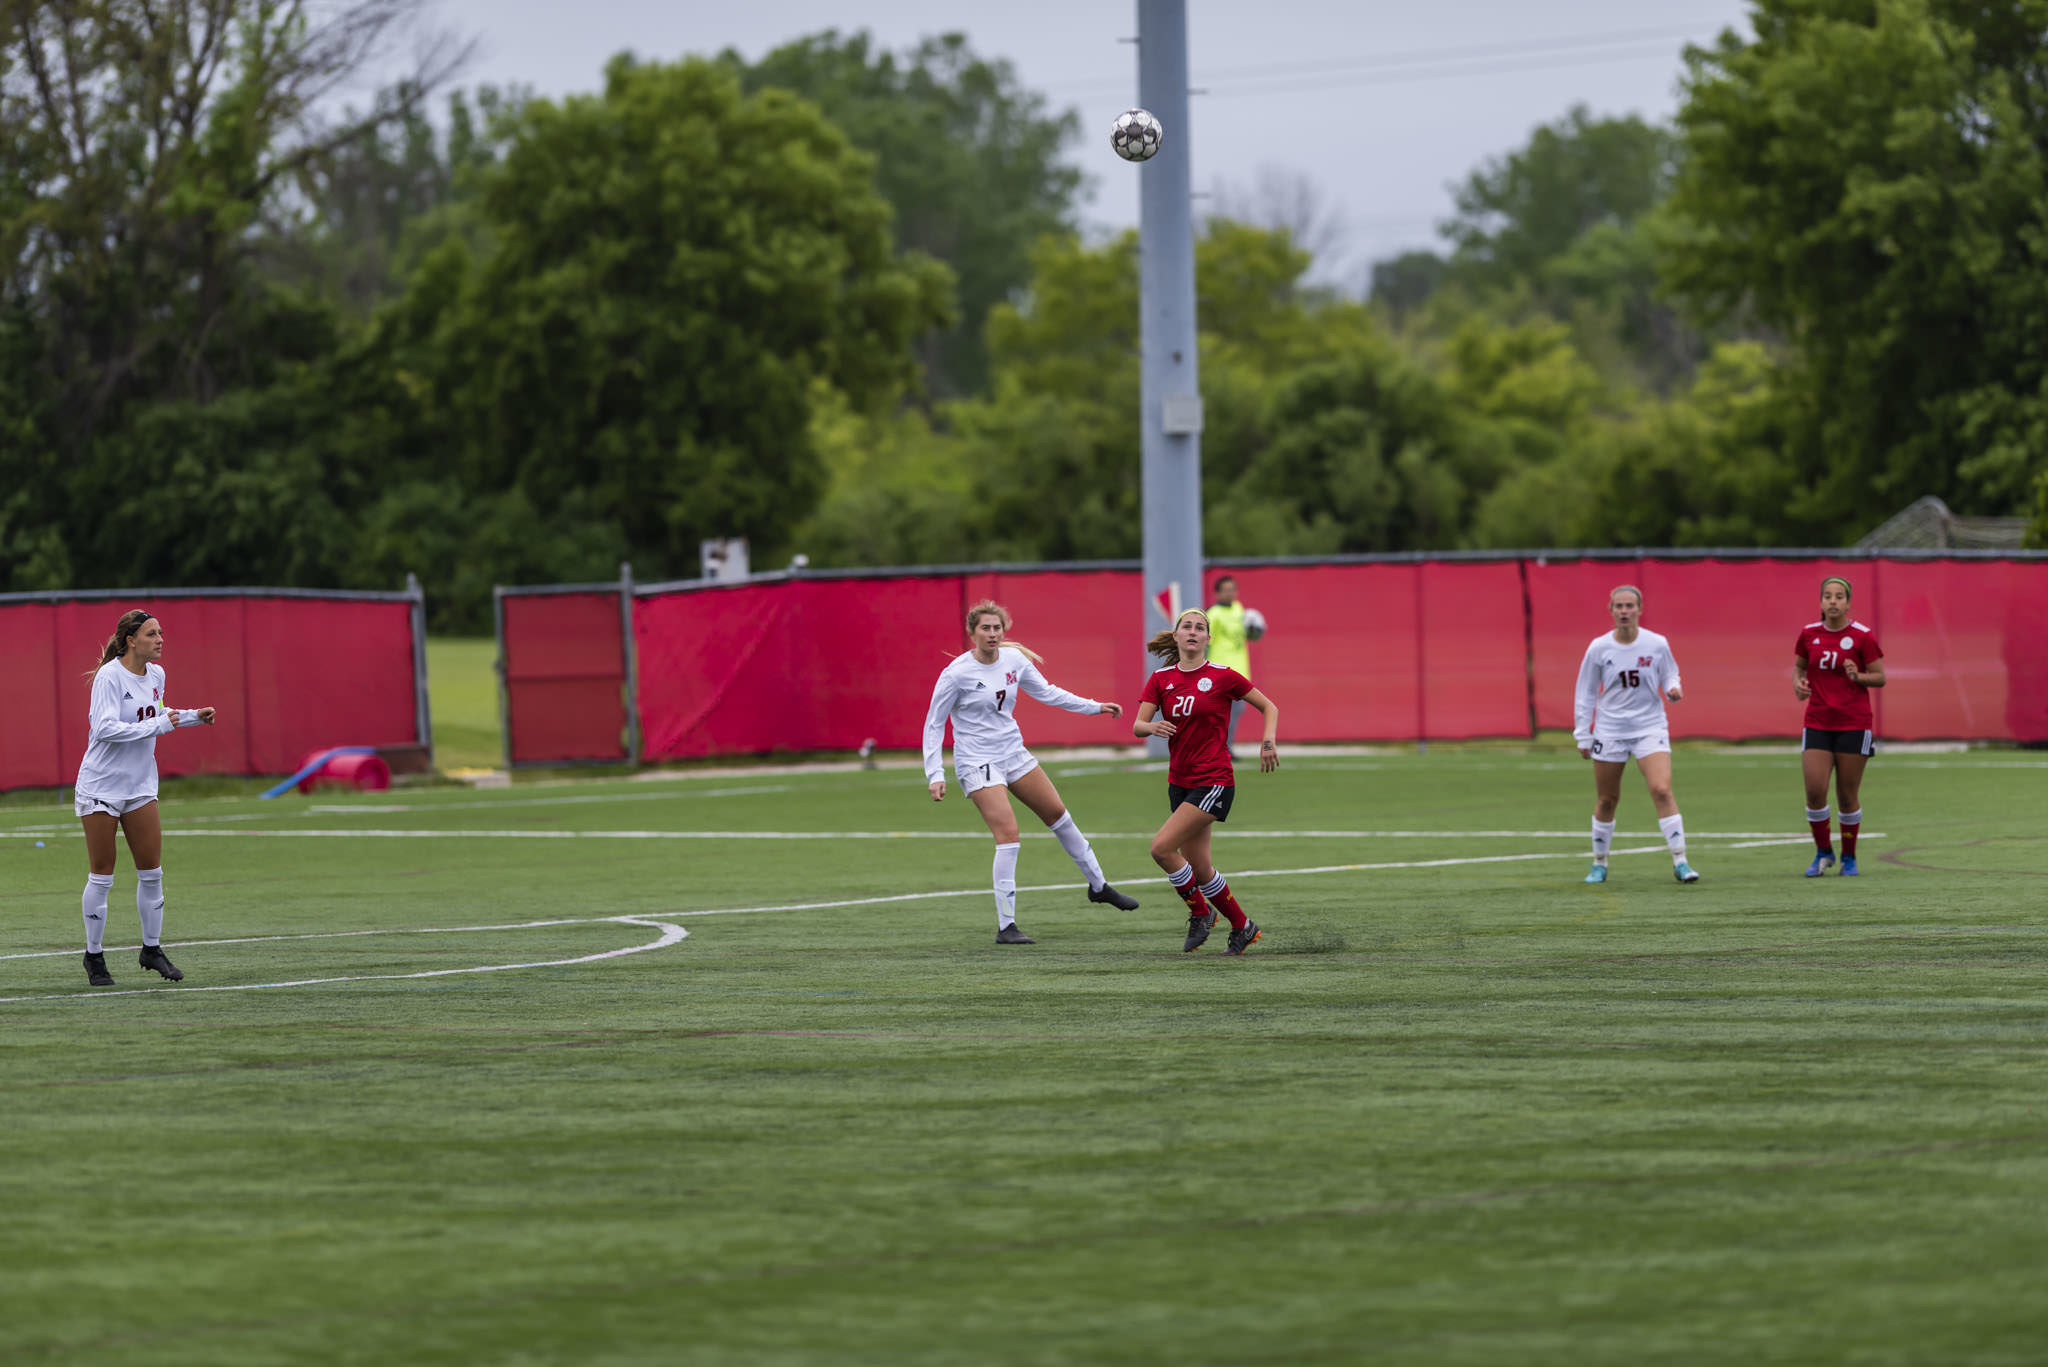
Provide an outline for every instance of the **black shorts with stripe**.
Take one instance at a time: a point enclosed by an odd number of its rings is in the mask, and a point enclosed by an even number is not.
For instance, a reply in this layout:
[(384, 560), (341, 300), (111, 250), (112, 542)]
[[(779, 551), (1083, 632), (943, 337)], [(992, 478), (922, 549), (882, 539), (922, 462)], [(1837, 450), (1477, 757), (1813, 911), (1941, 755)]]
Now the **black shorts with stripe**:
[(1227, 820), (1234, 798), (1234, 785), (1214, 785), (1195, 787), (1185, 787), (1169, 783), (1169, 812), (1186, 803), (1191, 803), (1209, 814), (1218, 822)]
[(1801, 750), (1814, 750), (1845, 754), (1857, 754), (1867, 757), (1874, 755), (1874, 732), (1870, 730), (1837, 730), (1804, 728)]

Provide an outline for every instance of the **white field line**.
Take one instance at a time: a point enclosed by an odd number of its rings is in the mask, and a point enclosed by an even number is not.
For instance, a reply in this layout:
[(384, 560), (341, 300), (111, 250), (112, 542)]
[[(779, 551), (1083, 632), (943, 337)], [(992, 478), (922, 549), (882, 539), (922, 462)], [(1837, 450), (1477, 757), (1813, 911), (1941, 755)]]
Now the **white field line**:
[[(688, 931), (668, 920), (646, 916), (616, 916), (573, 921), (546, 921), (494, 927), (403, 929), (337, 933), (343, 935), (369, 935), (419, 933), (449, 933), (458, 929), (505, 930), (547, 925), (610, 922), (658, 929), (662, 933), (655, 941), (571, 958), (399, 973), (336, 976), (256, 983), (191, 986), (170, 986), (7, 997), (0, 997), (0, 1004), (115, 996), (247, 991), (303, 987), (351, 982), (411, 980), (583, 964), (632, 955), (671, 946), (688, 937)], [(249, 940), (192, 943), (247, 943), (257, 939), (324, 938), (320, 936), (289, 936), (285, 937), (253, 937)], [(6, 957), (43, 957), (36, 954)], [(61, 951), (67, 955), (78, 951)]]
[[(0, 998), (0, 1004), (170, 992), (206, 992), (259, 990), (362, 981), (394, 981), (580, 964), (645, 952), (680, 942), (689, 932), (672, 922), (688, 917), (769, 913), (987, 896), (986, 887), (820, 901), (678, 911), (612, 917), (564, 918), (497, 925), (359, 930), (180, 942), (181, 948), (402, 934), (445, 934), (499, 931), (613, 922), (662, 929), (662, 936), (656, 942), (567, 959), (394, 974), (337, 976), (265, 983), (191, 987), (163, 987)], [(1577, 852), (1547, 852), (1273, 869), (1233, 870), (1232, 879), (1445, 867), (1584, 857)], [(1070, 891), (1088, 887), (1084, 882), (1020, 885), (1018, 893)], [(0, 955), (0, 960), (64, 957), (80, 952), (74, 949)], [(1610, 851), (1611, 856), (1666, 853), (1662, 844)], [(1802, 845), (1809, 837), (1787, 836), (1750, 842), (1754, 845)], [(1164, 879), (1130, 880), (1131, 885), (1166, 883)]]
[[(791, 784), (737, 787), (680, 793), (641, 792), (622, 794), (569, 795), (533, 798), (350, 804), (314, 804), (286, 813), (290, 815), (334, 815), (381, 814), (612, 803), (737, 796), (759, 793), (782, 793), (790, 791)], [(275, 818), (281, 813), (274, 811), (180, 817), (173, 826), (257, 821)], [(8, 828), (0, 834), (44, 834), (69, 828), (73, 824), (60, 822)]]
[[(176, 823), (163, 828), (165, 836), (335, 839), (339, 838), (683, 840), (792, 841), (877, 840), (988, 840), (986, 831), (700, 831), (414, 828), (188, 829)], [(1248, 830), (1216, 833), (1232, 842), (1256, 839), (1570, 839), (1590, 842), (1590, 832), (1482, 830), (1286, 831)], [(1688, 832), (1687, 840), (1748, 840), (1766, 844), (1812, 839), (1810, 835), (1793, 836), (1783, 832)], [(0, 838), (79, 836), (78, 830), (0, 832)], [(1150, 840), (1152, 832), (1093, 832), (1091, 840)], [(1617, 834), (1616, 839), (1652, 839), (1653, 833)], [(1032, 838), (1052, 839), (1050, 832), (1021, 832)], [(1863, 839), (1885, 838), (1882, 832), (1865, 832)]]

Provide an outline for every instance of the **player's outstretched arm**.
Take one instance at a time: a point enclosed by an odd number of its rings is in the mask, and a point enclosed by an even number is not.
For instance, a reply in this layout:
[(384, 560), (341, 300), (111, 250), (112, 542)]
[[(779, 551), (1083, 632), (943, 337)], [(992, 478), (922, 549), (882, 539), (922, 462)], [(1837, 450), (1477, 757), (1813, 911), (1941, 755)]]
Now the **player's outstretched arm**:
[(1260, 750), (1260, 762), (1261, 772), (1273, 772), (1279, 765), (1277, 746), (1277, 731), (1279, 710), (1276, 704), (1259, 690), (1254, 687), (1245, 694), (1244, 701), (1263, 715), (1264, 729)]
[(1139, 702), (1132, 730), (1135, 736), (1142, 737), (1156, 736), (1170, 737), (1178, 730), (1172, 722), (1164, 720), (1155, 720), (1158, 710), (1157, 705), (1149, 700)]

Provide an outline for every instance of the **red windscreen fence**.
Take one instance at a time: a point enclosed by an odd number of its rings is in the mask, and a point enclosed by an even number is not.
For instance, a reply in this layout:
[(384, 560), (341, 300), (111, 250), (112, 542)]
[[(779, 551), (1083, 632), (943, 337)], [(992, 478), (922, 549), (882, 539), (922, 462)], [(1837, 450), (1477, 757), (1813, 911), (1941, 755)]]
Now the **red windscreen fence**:
[(556, 591), (498, 590), (497, 601), (501, 701), (508, 764), (627, 761), (633, 757), (627, 699), (626, 643), (620, 587), (576, 586)]
[[(2048, 595), (2048, 558), (1921, 559), (1534, 555), (1231, 566), (1243, 600), (1266, 616), (1270, 633), (1252, 647), (1252, 680), (1282, 707), (1282, 738), (1303, 741), (1400, 741), (1514, 737), (1570, 727), (1576, 674), (1587, 644), (1611, 626), (1605, 607), (1612, 586), (1632, 582), (1645, 593), (1644, 624), (1670, 637), (1686, 683), (1686, 698), (1669, 710), (1675, 736), (1731, 739), (1796, 737), (1803, 714), (1790, 685), (1794, 636), (1816, 616), (1820, 579), (1840, 573), (1854, 582), (1853, 613), (1879, 636), (1891, 684), (1878, 694), (1878, 733), (1888, 739), (2048, 740), (2048, 634), (2040, 630)], [(589, 709), (586, 737), (554, 748), (617, 756), (591, 747), (638, 718), (644, 759), (859, 748), (917, 749), (933, 679), (964, 645), (964, 610), (985, 597), (1010, 609), (1013, 635), (1045, 656), (1047, 677), (1077, 693), (1132, 706), (1150, 665), (1141, 654), (1145, 620), (1136, 568), (1050, 567), (787, 577), (735, 585), (604, 587), (508, 623), (505, 660), (543, 660), (563, 709)], [(1032, 707), (1020, 719), (1028, 741), (1049, 746), (1132, 742), (1128, 722)], [(611, 705), (625, 656), (635, 656), (625, 722)], [(515, 761), (544, 758), (521, 719), (513, 728)], [(621, 591), (632, 600), (632, 640), (617, 640)], [(542, 699), (537, 678), (524, 697)], [(572, 625), (547, 614), (580, 614)]]
[(7, 663), (0, 682), (0, 789), (69, 786), (87, 746), (91, 675), (121, 613), (141, 605), (157, 615), (165, 634), (163, 659), (170, 702), (179, 707), (213, 706), (219, 711), (215, 726), (180, 729), (158, 741), (159, 773), (270, 774), (291, 772), (314, 750), (340, 745), (425, 746), (423, 641), (417, 594), (323, 595), (272, 590), (220, 591), (171, 590), (110, 595), (9, 595), (0, 599), (0, 640), (6, 641)]

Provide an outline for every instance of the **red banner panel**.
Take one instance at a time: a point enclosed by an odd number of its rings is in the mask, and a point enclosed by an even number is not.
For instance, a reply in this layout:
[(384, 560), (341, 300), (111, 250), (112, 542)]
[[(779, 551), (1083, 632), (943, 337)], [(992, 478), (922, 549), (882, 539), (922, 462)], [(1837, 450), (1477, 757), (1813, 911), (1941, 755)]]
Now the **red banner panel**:
[[(1421, 614), (1420, 567), (1414, 563), (1263, 567), (1230, 570), (1238, 583), (1240, 600), (1266, 617), (1268, 634), (1250, 646), (1251, 680), (1279, 707), (1281, 740), (1405, 738), (1415, 736), (1422, 719), (1422, 691), (1416, 644)], [(1243, 717), (1237, 739), (1256, 737), (1257, 717)]]
[(686, 591), (637, 599), (634, 621), (644, 757), (655, 759), (729, 753), (856, 748), (871, 738), (886, 748), (917, 748), (932, 685), (944, 663), (963, 647), (961, 580), (957, 575), (887, 579), (795, 581)]
[[(1669, 712), (1678, 737), (1795, 737), (1802, 709), (1791, 693), (1792, 638), (1816, 614), (1820, 579), (1844, 571), (1856, 582), (1855, 614), (1878, 631), (1895, 681), (1877, 700), (1881, 736), (2048, 739), (2048, 633), (2036, 632), (2037, 604), (2048, 600), (2048, 562), (1654, 559), (1396, 562), (1234, 568), (1243, 602), (1265, 615), (1269, 633), (1251, 647), (1251, 678), (1282, 708), (1282, 740), (1321, 741), (1528, 736), (1532, 724), (1569, 730), (1577, 671), (1588, 642), (1612, 628), (1606, 607), (1611, 587), (1631, 582), (1645, 594), (1645, 625), (1670, 637), (1688, 692)], [(1010, 609), (1015, 636), (1046, 656), (1046, 676), (1071, 691), (1131, 706), (1150, 667), (1141, 650), (1147, 621), (1135, 570), (1048, 570), (775, 582), (651, 595), (635, 601), (644, 751), (649, 758), (859, 747), (916, 749), (933, 679), (964, 643), (964, 608), (987, 597)], [(1128, 743), (1128, 724), (1028, 706), (1019, 719), (1028, 742), (1047, 745)], [(1257, 717), (1245, 718), (1237, 739), (1256, 736)]]
[(1530, 732), (1529, 682), (1524, 626), (1523, 576), (1519, 561), (1492, 562), (1424, 562), (1420, 567), (1419, 670), (1423, 691), (1422, 739), (1527, 736)]
[(512, 763), (527, 763), (578, 760), (624, 761), (629, 755), (624, 691), (625, 673), (620, 597), (615, 591), (586, 593), (508, 594), (501, 599), (504, 680)]
[(0, 630), (9, 642), (9, 668), (0, 679), (0, 714), (11, 718), (0, 744), (0, 787), (70, 785), (87, 744), (91, 676), (119, 617), (131, 606), (144, 606), (156, 614), (164, 632), (168, 703), (181, 708), (212, 706), (219, 712), (213, 727), (182, 728), (158, 740), (159, 773), (288, 773), (312, 750), (340, 745), (402, 746), (419, 740), (410, 601), (220, 596), (186, 597), (166, 592), (125, 598), (0, 604)]
[(1885, 561), (1852, 569), (1852, 612), (1872, 627), (1885, 654), (1887, 685), (1879, 694), (1879, 736), (1899, 740), (1996, 736), (2026, 741), (2048, 740), (2048, 563), (2033, 561), (1942, 561)]
[(0, 790), (19, 787), (56, 785), (68, 759), (72, 779), (83, 753), (86, 738), (79, 732), (76, 753), (67, 753), (66, 734), (61, 730), (59, 705), (64, 669), (56, 644), (56, 607), (43, 603), (0, 604), (0, 639), (6, 642), (6, 668), (0, 675)]

